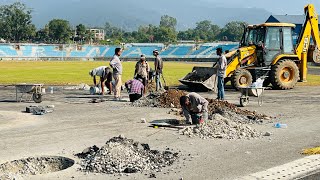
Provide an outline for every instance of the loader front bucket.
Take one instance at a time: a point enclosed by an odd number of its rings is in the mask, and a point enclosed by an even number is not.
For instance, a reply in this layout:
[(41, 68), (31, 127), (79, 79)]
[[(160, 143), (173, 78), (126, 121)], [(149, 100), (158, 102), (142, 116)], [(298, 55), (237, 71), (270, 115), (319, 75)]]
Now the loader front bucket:
[(217, 78), (216, 77), (216, 68), (210, 67), (200, 67), (194, 66), (192, 72), (189, 73), (184, 77), (179, 80), (182, 84), (186, 85), (191, 88), (197, 90), (207, 90), (216, 91)]

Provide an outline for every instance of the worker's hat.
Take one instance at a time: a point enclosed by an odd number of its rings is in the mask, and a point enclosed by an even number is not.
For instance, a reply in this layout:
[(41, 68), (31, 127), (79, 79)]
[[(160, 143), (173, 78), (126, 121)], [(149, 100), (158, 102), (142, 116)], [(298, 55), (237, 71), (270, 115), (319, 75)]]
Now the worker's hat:
[(153, 49), (153, 53), (155, 53), (159, 54), (159, 52), (156, 48), (154, 51)]

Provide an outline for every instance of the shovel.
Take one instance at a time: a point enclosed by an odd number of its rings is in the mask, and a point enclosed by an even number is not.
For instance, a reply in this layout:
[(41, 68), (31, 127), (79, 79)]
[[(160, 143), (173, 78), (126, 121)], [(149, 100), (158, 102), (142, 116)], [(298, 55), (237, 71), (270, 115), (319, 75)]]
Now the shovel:
[(164, 89), (166, 90), (170, 89), (169, 88), (166, 83), (165, 79), (163, 75), (163, 72), (161, 75), (164, 82)]

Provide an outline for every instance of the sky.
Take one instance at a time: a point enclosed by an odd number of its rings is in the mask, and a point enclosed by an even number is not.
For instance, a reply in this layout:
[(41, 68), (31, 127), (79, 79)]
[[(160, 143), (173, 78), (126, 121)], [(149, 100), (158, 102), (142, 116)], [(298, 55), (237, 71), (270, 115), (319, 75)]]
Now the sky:
[[(303, 7), (307, 4), (311, 3), (315, 5), (317, 12), (320, 12), (320, 0), (200, 0), (202, 1), (206, 1), (212, 3), (219, 6), (219, 5), (225, 7), (242, 7), (251, 8), (249, 7), (261, 8), (265, 9), (275, 15), (281, 15), (285, 14), (296, 15), (303, 14)], [(22, 1), (20, 0), (0, 0), (0, 4), (6, 4), (10, 3), (14, 1)], [(64, 0), (67, 1), (76, 2), (80, 0)], [(144, 0), (147, 1), (162, 1), (160, 0)], [(43, 0), (46, 1), (53, 1), (51, 0)], [(171, 0), (174, 1), (179, 1), (177, 0)], [(27, 1), (31, 1), (33, 0), (29, 0)], [(129, 0), (127, 1), (131, 1), (133, 0)]]
[(213, 3), (223, 6), (236, 7), (252, 7), (261, 8), (265, 9), (275, 15), (281, 15), (285, 14), (296, 15), (303, 14), (303, 7), (308, 4), (310, 3), (314, 4), (319, 15), (320, 13), (320, 0), (225, 0), (227, 1), (219, 0), (202, 0)]

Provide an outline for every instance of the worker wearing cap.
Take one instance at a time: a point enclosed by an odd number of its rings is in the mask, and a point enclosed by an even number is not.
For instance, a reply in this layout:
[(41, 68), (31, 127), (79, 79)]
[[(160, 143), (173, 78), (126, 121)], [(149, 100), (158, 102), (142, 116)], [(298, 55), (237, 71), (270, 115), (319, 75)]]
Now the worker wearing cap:
[(202, 97), (198, 94), (194, 92), (192, 92), (188, 94), (180, 97), (180, 104), (182, 108), (184, 116), (185, 116), (187, 124), (198, 124), (204, 122), (206, 122), (208, 119), (208, 101), (204, 98)]
[(103, 96), (104, 92), (104, 86), (103, 82), (105, 82), (105, 86), (109, 89), (110, 92), (108, 93), (111, 94), (112, 88), (111, 81), (112, 83), (112, 73), (110, 67), (105, 66), (101, 66), (99, 67), (98, 67), (89, 71), (89, 75), (94, 78), (93, 79), (94, 85), (97, 86), (96, 77), (97, 76), (101, 77), (100, 78), (100, 84), (102, 92), (101, 93)]
[(226, 75), (227, 60), (225, 56), (222, 53), (222, 48), (217, 48), (216, 50), (216, 54), (219, 56), (217, 68), (217, 78), (218, 82), (217, 84), (218, 90), (217, 99), (220, 100), (224, 100), (225, 96), (224, 89), (224, 79)]
[(156, 74), (155, 78), (156, 82), (156, 91), (158, 91), (158, 90), (163, 88), (160, 77), (161, 77), (162, 72), (163, 68), (163, 63), (162, 59), (159, 55), (159, 51), (157, 49), (153, 51), (153, 54), (155, 57), (154, 65)]
[(144, 86), (142, 82), (143, 80), (140, 78), (135, 78), (131, 80), (130, 80), (125, 83), (125, 85), (128, 91), (129, 95), (130, 102), (133, 102), (141, 98), (143, 94), (144, 90)]
[(135, 72), (134, 77), (139, 78), (143, 80), (144, 90), (144, 94), (146, 93), (146, 89), (148, 81), (148, 77), (150, 69), (149, 65), (146, 60), (146, 58), (144, 54), (143, 53), (140, 57), (140, 59), (136, 64), (135, 68)]
[(111, 61), (110, 60), (110, 65), (113, 69), (113, 77), (115, 81), (114, 86), (114, 99), (116, 100), (120, 100), (121, 91), (122, 81), (121, 77), (122, 75), (122, 66), (121, 61), (119, 57), (121, 56), (122, 50), (121, 48), (116, 48), (115, 51), (115, 53)]

